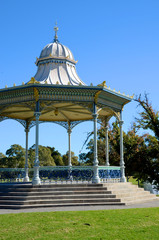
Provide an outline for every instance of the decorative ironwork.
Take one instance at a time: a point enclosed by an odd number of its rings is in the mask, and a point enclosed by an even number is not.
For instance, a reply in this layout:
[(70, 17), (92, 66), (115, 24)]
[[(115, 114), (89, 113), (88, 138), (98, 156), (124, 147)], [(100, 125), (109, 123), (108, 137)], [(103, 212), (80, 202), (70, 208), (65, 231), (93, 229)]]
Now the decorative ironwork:
[(94, 100), (95, 104), (97, 104), (98, 96), (102, 91), (101, 90), (99, 91), (95, 94)]
[[(76, 181), (74, 182), (83, 181), (88, 181), (88, 182), (92, 181), (93, 175), (94, 175), (93, 166), (57, 166), (53, 167), (40, 167), (39, 170), (39, 175), (42, 181), (44, 182), (46, 181), (52, 182), (62, 181), (60, 182), (67, 181)], [(23, 180), (25, 176), (25, 169), (21, 168), (0, 168), (0, 181), (1, 183), (23, 181)], [(99, 178), (104, 181), (110, 181), (116, 179), (120, 180), (121, 175), (120, 171), (120, 167), (113, 167), (99, 166)], [(29, 178), (32, 179), (33, 177), (33, 169), (29, 169)]]
[(0, 122), (6, 120), (10, 118), (6, 117), (0, 116)]
[(24, 178), (25, 174), (25, 170), (24, 169), (12, 168), (0, 168), (0, 182), (4, 183), (7, 182), (15, 182), (19, 181)]
[(34, 96), (36, 103), (39, 99), (39, 92), (37, 88), (35, 87), (33, 88), (34, 92)]

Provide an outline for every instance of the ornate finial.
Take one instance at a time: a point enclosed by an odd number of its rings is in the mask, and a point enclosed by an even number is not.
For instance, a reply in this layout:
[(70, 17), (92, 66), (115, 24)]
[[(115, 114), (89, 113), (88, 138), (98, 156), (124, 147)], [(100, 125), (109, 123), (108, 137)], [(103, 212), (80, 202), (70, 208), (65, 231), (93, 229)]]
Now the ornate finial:
[(57, 22), (55, 23), (54, 32), (55, 30), (54, 42), (58, 42), (57, 30), (58, 32)]
[(26, 84), (33, 84), (38, 83), (40, 82), (36, 81), (34, 77), (31, 77), (31, 80)]
[(99, 86), (108, 87), (106, 85), (106, 81), (101, 82), (103, 83), (96, 85)]

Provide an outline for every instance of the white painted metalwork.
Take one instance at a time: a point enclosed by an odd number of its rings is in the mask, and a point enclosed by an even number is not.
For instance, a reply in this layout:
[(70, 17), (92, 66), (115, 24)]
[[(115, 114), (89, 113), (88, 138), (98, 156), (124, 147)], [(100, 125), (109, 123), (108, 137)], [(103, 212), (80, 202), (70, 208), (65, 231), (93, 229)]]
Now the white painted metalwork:
[(108, 122), (106, 128), (105, 126), (106, 131), (105, 136), (105, 142), (106, 146), (105, 144), (106, 158), (106, 166), (107, 166), (111, 165), (109, 163), (109, 145), (108, 132)]
[(24, 182), (29, 182), (28, 169), (28, 136), (29, 130), (28, 125), (25, 129), (26, 137), (26, 145), (25, 160), (25, 173)]
[(122, 126), (124, 122), (122, 120), (122, 112), (121, 110), (120, 117), (119, 125), (120, 127), (120, 161), (121, 175), (121, 182), (126, 182), (125, 171), (124, 155), (123, 150), (123, 133)]
[(68, 131), (67, 129), (68, 137), (68, 166), (72, 166), (71, 159), (71, 135), (72, 129), (71, 131), (70, 123), (68, 123)]
[(41, 183), (39, 176), (39, 158), (38, 153), (39, 137), (39, 120), (40, 112), (35, 112), (36, 124), (36, 133), (35, 148), (35, 154), (34, 169), (34, 176), (32, 182), (33, 185), (40, 185)]
[(96, 105), (94, 102), (94, 111), (92, 115), (94, 119), (94, 159), (93, 163), (94, 171), (94, 177), (93, 175), (92, 183), (100, 183), (100, 179), (98, 173), (98, 162), (97, 147), (97, 116), (98, 118), (97, 112)]

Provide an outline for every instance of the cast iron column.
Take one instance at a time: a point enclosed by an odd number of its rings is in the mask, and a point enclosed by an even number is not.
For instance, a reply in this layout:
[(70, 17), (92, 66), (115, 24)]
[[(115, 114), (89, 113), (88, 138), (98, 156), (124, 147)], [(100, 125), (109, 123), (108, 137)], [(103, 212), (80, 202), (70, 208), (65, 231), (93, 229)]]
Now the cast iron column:
[(36, 120), (36, 133), (35, 148), (35, 154), (34, 169), (34, 174), (32, 182), (33, 185), (40, 185), (41, 183), (39, 176), (39, 157), (38, 152), (39, 148), (38, 150), (39, 146), (39, 118), (40, 114), (39, 109), (39, 102), (36, 102), (36, 112), (34, 113)]
[(119, 125), (120, 127), (120, 164), (121, 176), (120, 181), (122, 182), (126, 182), (125, 173), (125, 165), (124, 161), (123, 146), (123, 133), (122, 126), (124, 122), (122, 120), (122, 112), (121, 110), (120, 117)]
[(67, 131), (68, 135), (68, 166), (72, 166), (71, 159), (71, 133), (72, 131), (70, 127), (70, 123), (69, 122), (68, 127), (69, 127)]
[(27, 124), (25, 129), (26, 137), (26, 147), (25, 162), (25, 176), (23, 181), (25, 182), (29, 182), (28, 169), (28, 135), (29, 131), (28, 124)]
[(109, 163), (109, 145), (108, 132), (108, 124), (107, 124), (105, 129), (106, 129), (105, 141), (106, 147), (105, 145), (106, 157), (106, 166), (107, 166), (111, 165)]
[(100, 179), (98, 173), (98, 163), (97, 148), (97, 119), (98, 115), (97, 113), (96, 104), (94, 103), (93, 109), (93, 113), (92, 115), (94, 119), (94, 159), (93, 163), (94, 173), (92, 180), (92, 183), (100, 183)]

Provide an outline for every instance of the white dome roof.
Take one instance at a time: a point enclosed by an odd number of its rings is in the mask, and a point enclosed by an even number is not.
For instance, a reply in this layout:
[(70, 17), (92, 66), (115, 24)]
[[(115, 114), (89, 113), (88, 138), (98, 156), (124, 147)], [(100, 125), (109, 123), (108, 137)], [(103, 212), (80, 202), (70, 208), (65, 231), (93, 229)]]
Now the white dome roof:
[(41, 58), (50, 57), (48, 56), (56, 57), (69, 58), (69, 59), (74, 61), (74, 58), (72, 53), (67, 47), (63, 45), (58, 42), (52, 42), (54, 43), (47, 44), (43, 49), (41, 52), (40, 57)]
[(41, 52), (40, 57), (36, 59), (36, 64), (38, 67), (37, 72), (34, 77), (34, 79), (38, 82), (42, 84), (48, 84), (67, 85), (86, 85), (79, 77), (77, 74), (76, 69), (76, 65), (77, 61), (75, 61), (72, 52), (65, 46), (58, 42), (57, 33), (58, 28), (56, 26), (55, 29), (55, 33), (54, 42), (51, 43), (46, 45)]

